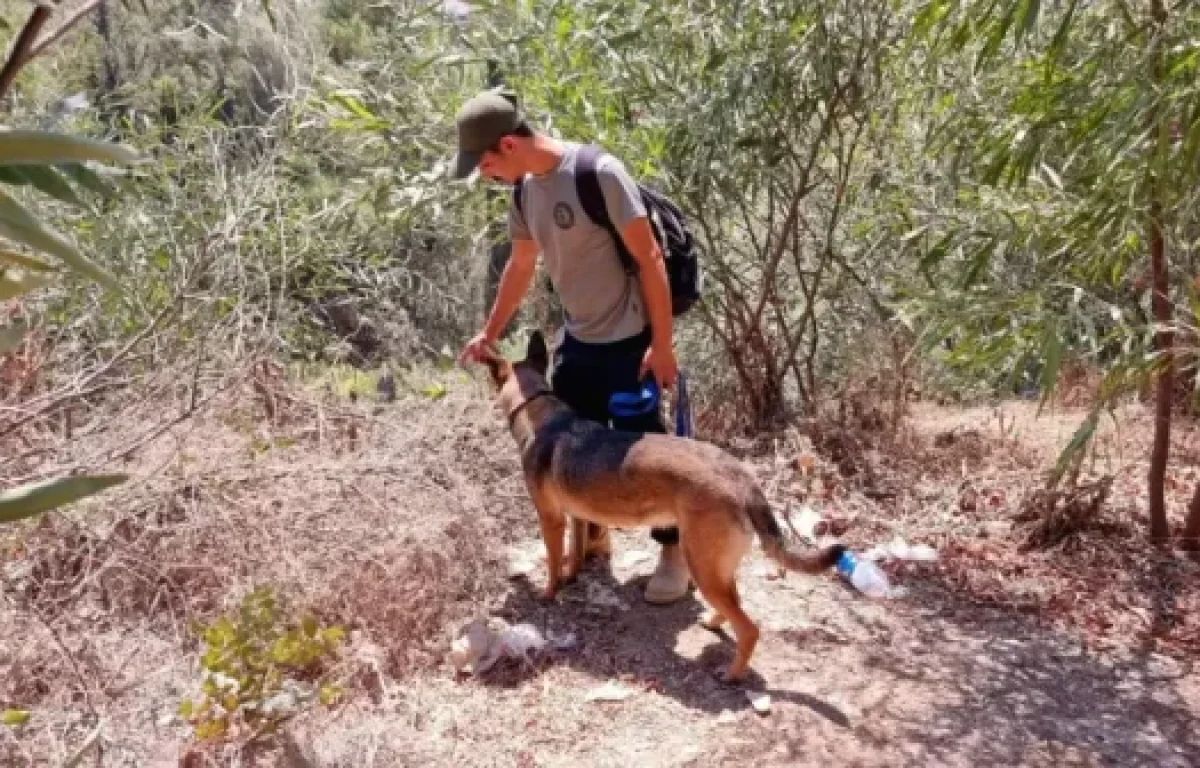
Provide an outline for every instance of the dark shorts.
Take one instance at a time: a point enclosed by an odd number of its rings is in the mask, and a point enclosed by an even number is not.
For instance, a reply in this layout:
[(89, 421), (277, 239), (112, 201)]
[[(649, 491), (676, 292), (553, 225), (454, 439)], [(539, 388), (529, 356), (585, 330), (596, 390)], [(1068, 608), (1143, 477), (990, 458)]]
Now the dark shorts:
[[(564, 333), (563, 342), (555, 349), (551, 377), (551, 384), (555, 394), (580, 415), (614, 428), (639, 432), (667, 433), (658, 408), (644, 415), (621, 418), (612, 417), (608, 409), (608, 400), (614, 392), (636, 392), (640, 386), (638, 372), (652, 336), (648, 327), (640, 334), (621, 341), (603, 344), (584, 343)], [(678, 542), (678, 529), (652, 529), (651, 537), (664, 545)]]

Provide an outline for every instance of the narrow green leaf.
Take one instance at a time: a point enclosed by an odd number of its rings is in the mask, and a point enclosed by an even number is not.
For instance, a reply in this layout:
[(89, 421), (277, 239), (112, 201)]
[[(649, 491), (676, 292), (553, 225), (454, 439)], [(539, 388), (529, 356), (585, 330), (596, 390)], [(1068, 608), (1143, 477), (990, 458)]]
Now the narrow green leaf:
[(968, 289), (975, 285), (983, 271), (990, 265), (992, 256), (997, 246), (998, 242), (995, 237), (991, 237), (976, 251), (961, 285), (962, 290)]
[(1030, 34), (1035, 26), (1040, 13), (1040, 0), (1023, 0), (1020, 8), (1018, 12), (1017, 23), (1017, 33), (1016, 38), (1019, 43)]
[(705, 75), (715, 71), (725, 62), (727, 55), (725, 51), (715, 47), (708, 55), (704, 68)]
[(1074, 16), (1079, 0), (1071, 0), (1048, 49), (1045, 61), (1044, 75), (1047, 82), (1051, 79), (1056, 67), (1057, 62), (1066, 46)]
[(261, 7), (271, 26), (272, 30), (276, 30), (278, 29), (276, 17), (270, 0), (260, 0)]
[(0, 182), (17, 186), (27, 186), (31, 184), (31, 180), (17, 167), (0, 166)]
[(1094, 406), (1089, 414), (1076, 430), (1071, 439), (1061, 452), (1050, 475), (1049, 487), (1054, 487), (1059, 483), (1079, 451), (1084, 450), (1094, 435), (1099, 422), (1099, 416), (1103, 401)]
[(610, 47), (616, 48), (620, 46), (636, 39), (642, 35), (641, 29), (632, 29), (626, 31), (611, 38), (607, 41)]
[(123, 165), (137, 163), (142, 159), (135, 151), (123, 145), (79, 137), (32, 130), (0, 130), (0, 165), (40, 165), (86, 161), (105, 162)]
[(954, 233), (950, 232), (943, 236), (941, 240), (921, 258), (919, 268), (923, 273), (939, 264), (949, 251), (950, 244), (954, 237)]
[(1182, 74), (1185, 70), (1196, 69), (1200, 62), (1200, 47), (1197, 47), (1186, 54), (1175, 59), (1169, 66), (1167, 73), (1167, 78), (1172, 78)]
[(949, 9), (949, 4), (944, 0), (936, 0), (930, 2), (916, 15), (913, 25), (913, 35), (920, 39), (926, 38), (931, 30), (938, 26), (945, 17)]
[(973, 38), (973, 33), (970, 20), (965, 19), (954, 27), (952, 32), (947, 41), (947, 49), (953, 53), (959, 53)]
[(116, 291), (122, 288), (110, 274), (93, 263), (85, 257), (59, 233), (40, 222), (13, 198), (0, 190), (0, 236), (56, 256), (72, 269), (97, 281)]
[(439, 383), (434, 383), (422, 389), (422, 393), (431, 399), (435, 400), (439, 400), (447, 394), (447, 390), (445, 386)]
[(53, 267), (38, 260), (17, 252), (8, 250), (0, 249), (0, 262), (18, 265), (28, 269), (44, 272), (52, 271)]
[(72, 187), (51, 167), (45, 166), (28, 166), (20, 169), (34, 187), (40, 191), (60, 201), (79, 208), (88, 208), (87, 204), (80, 198)]
[(976, 59), (975, 70), (976, 75), (983, 69), (984, 65), (994, 57), (1001, 47), (1016, 17), (1018, 6), (1014, 4), (1010, 4), (1000, 22), (994, 25), (992, 29)]
[(31, 716), (30, 712), (26, 710), (9, 709), (0, 714), (0, 723), (6, 726), (12, 727), (22, 725), (28, 722)]
[(342, 92), (333, 93), (333, 99), (362, 119), (370, 121), (378, 121), (379, 117), (365, 107), (360, 101), (350, 94)]
[(1057, 323), (1050, 323), (1045, 330), (1042, 344), (1043, 366), (1040, 378), (1040, 388), (1043, 394), (1043, 403), (1050, 397), (1056, 386), (1064, 355), (1064, 346), (1061, 332)]
[(77, 163), (66, 163), (55, 166), (60, 172), (87, 190), (104, 197), (108, 197), (114, 193), (113, 187), (99, 175), (84, 165)]
[(996, 151), (991, 161), (984, 170), (981, 177), (982, 183), (989, 186), (993, 186), (997, 184), (1009, 163), (1011, 159), (1007, 151), (1002, 149)]
[(104, 475), (53, 478), (24, 485), (0, 493), (0, 522), (10, 522), (22, 519), (69, 504), (124, 482), (129, 478), (127, 474), (108, 474)]

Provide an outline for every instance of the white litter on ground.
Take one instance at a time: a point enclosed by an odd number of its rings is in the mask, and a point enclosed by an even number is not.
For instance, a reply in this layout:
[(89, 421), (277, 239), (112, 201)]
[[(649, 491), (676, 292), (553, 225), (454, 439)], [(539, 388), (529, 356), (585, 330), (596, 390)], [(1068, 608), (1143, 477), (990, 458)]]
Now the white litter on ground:
[(623, 700), (631, 695), (633, 691), (625, 687), (615, 680), (610, 680), (603, 685), (589, 691), (585, 696), (585, 701), (619, 701)]
[(476, 674), (485, 672), (505, 657), (518, 659), (528, 663), (547, 646), (547, 640), (537, 628), (530, 624), (525, 623), (509, 626), (502, 620), (481, 617), (471, 622), (461, 636), (453, 642), (450, 657), (451, 663), (460, 671), (469, 668)]

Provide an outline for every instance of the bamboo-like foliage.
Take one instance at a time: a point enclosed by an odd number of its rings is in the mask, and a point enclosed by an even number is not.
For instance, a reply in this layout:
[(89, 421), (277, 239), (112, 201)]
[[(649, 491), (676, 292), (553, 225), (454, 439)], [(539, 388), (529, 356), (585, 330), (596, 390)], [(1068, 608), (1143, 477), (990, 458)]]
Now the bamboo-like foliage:
[[(925, 4), (915, 20), (914, 49), (922, 52), (931, 97), (945, 108), (930, 148), (961, 181), (952, 203), (911, 209), (910, 245), (919, 254), (926, 285), (914, 292), (913, 315), (931, 323), (934, 338), (954, 337), (953, 360), (969, 366), (1022, 370), (1024, 361), (1037, 361), (1043, 394), (1048, 397), (1067, 357), (1092, 359), (1105, 373), (1094, 408), (1050, 477), (1057, 483), (1094, 430), (1098, 413), (1147, 380), (1156, 382), (1156, 427), (1148, 481), (1151, 535), (1159, 540), (1168, 537), (1163, 488), (1177, 371), (1195, 372), (1200, 311), (1196, 282), (1200, 229), (1200, 8), (1191, 3), (1066, 2), (939, 0)], [(1200, 532), (1200, 491), (1189, 526)]]
[[(69, 238), (44, 222), (6, 190), (27, 184), (45, 195), (74, 206), (86, 207), (78, 189), (98, 190), (107, 188), (88, 164), (127, 165), (139, 161), (137, 154), (122, 145), (45, 131), (5, 130), (0, 131), (0, 252), (0, 300), (13, 301), (51, 283), (56, 272), (65, 268), (100, 283), (107, 289), (120, 292), (121, 286), (108, 271), (85, 256)], [(0, 522), (11, 522), (62, 507), (125, 481), (123, 473), (49, 478), (0, 491)], [(0, 100), (4, 97), (19, 68), (65, 32), (64, 25), (39, 41), (39, 36), (50, 17), (49, 7), (37, 5), (0, 72)], [(21, 343), (27, 328), (15, 321), (0, 329), (0, 356), (10, 354)], [(77, 15), (64, 22), (67, 27), (79, 19)]]

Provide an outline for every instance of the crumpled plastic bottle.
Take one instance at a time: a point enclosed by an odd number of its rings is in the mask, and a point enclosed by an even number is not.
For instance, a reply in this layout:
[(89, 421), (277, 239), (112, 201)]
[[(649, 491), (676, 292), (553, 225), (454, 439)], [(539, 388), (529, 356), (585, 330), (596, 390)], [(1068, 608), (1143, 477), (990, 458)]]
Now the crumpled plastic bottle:
[(884, 572), (872, 561), (858, 556), (847, 548), (835, 565), (836, 572), (845, 579), (860, 592), (871, 598), (885, 598), (889, 596), (890, 590), (890, 584)]

